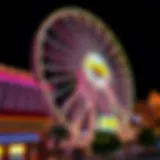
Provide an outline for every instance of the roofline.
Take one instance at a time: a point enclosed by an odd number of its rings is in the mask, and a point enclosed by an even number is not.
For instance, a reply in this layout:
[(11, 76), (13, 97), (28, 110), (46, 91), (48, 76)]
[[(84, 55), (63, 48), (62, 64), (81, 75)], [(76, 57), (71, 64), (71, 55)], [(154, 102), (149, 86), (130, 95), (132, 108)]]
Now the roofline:
[(24, 69), (17, 68), (10, 66), (0, 63), (0, 72), (5, 72), (9, 74), (12, 74), (14, 72), (19, 75), (22, 75), (20, 74), (25, 75), (31, 77), (33, 76), (32, 72), (28, 71)]
[[(31, 81), (29, 87), (31, 84), (31, 86), (33, 85), (37, 87), (38, 85), (38, 83), (37, 83), (35, 78), (34, 77), (33, 73), (30, 71), (28, 71), (24, 69), (20, 69), (10, 66), (0, 63), (0, 75), (8, 75), (7, 76), (7, 79), (6, 76), (5, 77), (3, 80), (4, 81), (10, 81), (10, 82), (15, 80), (16, 79), (17, 81), (18, 75), (20, 79), (22, 78), (23, 80), (21, 81), (28, 79), (27, 81)], [(50, 89), (50, 86), (46, 84), (45, 83), (45, 87)], [(13, 76), (12, 78), (13, 75), (14, 77), (14, 80), (12, 80)], [(11, 76), (10, 79), (8, 76)]]

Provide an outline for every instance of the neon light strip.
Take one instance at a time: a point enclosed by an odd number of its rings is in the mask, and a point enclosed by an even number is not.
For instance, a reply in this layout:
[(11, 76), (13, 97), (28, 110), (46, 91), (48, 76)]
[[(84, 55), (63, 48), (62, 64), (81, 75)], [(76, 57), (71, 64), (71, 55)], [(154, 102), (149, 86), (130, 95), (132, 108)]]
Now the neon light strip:
[[(24, 86), (28, 87), (39, 88), (39, 85), (35, 82), (33, 77), (31, 76), (25, 76), (18, 74), (11, 74), (11, 73), (9, 74), (4, 72), (0, 72), (0, 83), (3, 82), (7, 82), (11, 84), (15, 84)], [(49, 88), (50, 88), (50, 87), (46, 85), (43, 87)]]
[(19, 75), (15, 74), (16, 75), (12, 74), (14, 75), (5, 73), (0, 73), (0, 82), (7, 82), (15, 84), (23, 85), (27, 86), (31, 86), (38, 87), (37, 83), (36, 83), (32, 77), (23, 77)]
[(27, 142), (36, 142), (40, 140), (40, 138), (38, 134), (33, 134), (28, 133), (24, 134), (0, 134), (0, 144), (12, 143)]

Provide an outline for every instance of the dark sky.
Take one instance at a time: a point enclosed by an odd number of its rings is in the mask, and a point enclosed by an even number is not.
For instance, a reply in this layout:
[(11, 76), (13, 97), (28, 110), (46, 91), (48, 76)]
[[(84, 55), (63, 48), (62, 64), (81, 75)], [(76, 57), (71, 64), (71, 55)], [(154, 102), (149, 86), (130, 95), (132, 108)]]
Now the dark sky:
[[(76, 1), (70, 0), (63, 1), (59, 0), (56, 2), (53, 0), (37, 0), (28, 2), (24, 0), (22, 1), (15, 1), (0, 7), (5, 10), (4, 11), (1, 23), (2, 30), (1, 31), (1, 39), (3, 42), (1, 50), (0, 59), (1, 62), (12, 65), (18, 67), (29, 69), (29, 52), (31, 45), (31, 41), (34, 33), (39, 25), (46, 16), (55, 9), (68, 4), (73, 4), (87, 8), (94, 12), (102, 18), (105, 22), (111, 26), (113, 30), (120, 38), (122, 43), (127, 51), (129, 59), (131, 63), (134, 74), (137, 93), (137, 98), (145, 98), (149, 90), (153, 88), (160, 90), (160, 77), (159, 73), (160, 65), (160, 51), (159, 47), (160, 26), (159, 22), (160, 20), (160, 3), (155, 0), (148, 0), (147, 2), (131, 1), (126, 2), (122, 1), (121, 2), (114, 0), (103, 1), (99, 0), (89, 1), (82, 0)], [(8, 5), (10, 6), (8, 9)]]

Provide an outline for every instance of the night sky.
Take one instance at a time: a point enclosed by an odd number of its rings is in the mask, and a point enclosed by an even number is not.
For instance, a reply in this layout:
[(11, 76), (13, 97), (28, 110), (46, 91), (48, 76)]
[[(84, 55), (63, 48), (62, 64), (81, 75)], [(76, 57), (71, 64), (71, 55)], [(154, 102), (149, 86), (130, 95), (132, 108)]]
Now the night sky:
[(8, 9), (8, 3), (1, 8), (7, 8), (3, 13), (1, 23), (2, 30), (1, 31), (1, 47), (0, 62), (14, 66), (19, 67), (26, 69), (30, 69), (29, 62), (31, 58), (31, 54), (29, 54), (31, 46), (31, 42), (34, 34), (39, 25), (46, 16), (55, 9), (70, 4), (77, 5), (89, 9), (103, 19), (106, 23), (112, 27), (113, 31), (117, 34), (126, 50), (128, 54), (129, 59), (131, 63), (134, 75), (137, 94), (138, 100), (146, 97), (149, 90), (153, 88), (160, 90), (160, 48), (159, 40), (160, 32), (160, 2), (153, 0), (148, 0), (147, 2), (141, 3), (137, 0), (137, 4), (135, 1), (129, 1), (124, 3), (114, 0), (102, 1), (101, 0), (97, 1), (87, 1), (81, 0), (81, 2), (70, 0), (66, 0), (64, 4), (63, 1), (59, 0), (56, 5), (54, 0), (42, 0), (31, 2), (33, 1), (28, 2), (24, 0), (22, 1), (15, 1), (10, 3), (10, 9)]

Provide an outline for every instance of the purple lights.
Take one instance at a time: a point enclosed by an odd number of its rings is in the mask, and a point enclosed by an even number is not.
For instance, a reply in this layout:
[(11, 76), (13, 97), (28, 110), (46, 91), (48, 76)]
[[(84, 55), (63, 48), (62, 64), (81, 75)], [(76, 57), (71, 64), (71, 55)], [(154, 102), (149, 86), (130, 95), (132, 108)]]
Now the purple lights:
[(40, 113), (48, 114), (49, 111), (47, 106), (45, 102), (41, 93), (40, 89), (29, 88), (29, 87), (19, 85), (15, 84), (10, 84), (6, 82), (1, 82), (0, 85), (1, 90), (0, 95), (0, 113), (3, 112), (12, 112), (17, 113), (21, 112), (28, 113), (35, 113), (39, 114)]
[(33, 76), (29, 73), (21, 72), (17, 70), (9, 69), (5, 67), (0, 66), (0, 113), (5, 113), (3, 112), (10, 113), (28, 113), (41, 114), (48, 115), (49, 111), (48, 107), (46, 104), (41, 92), (39, 85), (34, 80)]

